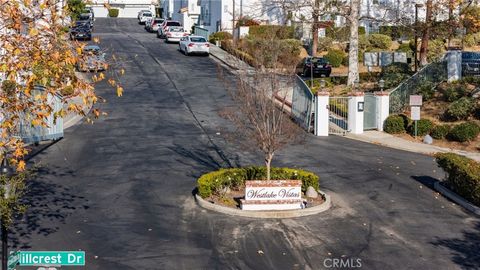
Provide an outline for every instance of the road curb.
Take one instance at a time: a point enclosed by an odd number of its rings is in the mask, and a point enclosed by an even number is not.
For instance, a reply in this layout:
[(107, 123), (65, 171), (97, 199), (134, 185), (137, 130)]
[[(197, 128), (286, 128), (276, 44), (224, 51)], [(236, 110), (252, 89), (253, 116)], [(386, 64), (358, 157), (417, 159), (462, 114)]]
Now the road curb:
[(469, 202), (462, 197), (457, 194), (446, 187), (442, 185), (440, 181), (438, 181), (434, 183), (434, 189), (441, 194), (449, 199), (453, 201), (457, 204), (461, 206), (465, 209), (469, 211), (478, 216), (480, 216), (480, 207), (478, 207)]
[(318, 214), (326, 211), (330, 209), (331, 205), (331, 197), (327, 194), (320, 191), (319, 190), (319, 194), (324, 196), (325, 200), (323, 204), (316, 206), (308, 208), (297, 210), (270, 211), (246, 211), (227, 207), (215, 204), (205, 200), (197, 194), (194, 195), (196, 203), (201, 207), (210, 210), (220, 213), (235, 216), (245, 217), (266, 219), (285, 218), (292, 218), (308, 216)]

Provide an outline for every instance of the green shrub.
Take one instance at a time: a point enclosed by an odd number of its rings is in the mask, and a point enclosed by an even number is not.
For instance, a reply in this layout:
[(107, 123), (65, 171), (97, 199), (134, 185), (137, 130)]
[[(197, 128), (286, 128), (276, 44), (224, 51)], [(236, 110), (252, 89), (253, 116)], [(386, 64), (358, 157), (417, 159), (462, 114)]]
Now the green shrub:
[[(430, 120), (426, 119), (422, 119), (417, 121), (417, 136), (424, 136), (428, 134), (429, 134), (433, 127), (433, 123)], [(415, 135), (415, 123), (412, 123), (408, 128), (408, 133), (413, 136)]]
[(475, 107), (474, 108), (475, 105), (473, 101), (468, 97), (463, 97), (458, 100), (451, 103), (446, 110), (444, 114), (444, 118), (447, 120), (453, 120), (451, 121), (460, 120), (464, 120), (468, 118), (472, 113)]
[(109, 17), (118, 17), (119, 13), (119, 9), (115, 9), (111, 8), (113, 9), (108, 9), (108, 13)]
[(477, 45), (477, 43), (474, 35), (473, 34), (469, 34), (465, 36), (463, 40), (464, 41), (464, 45), (466, 45), (468, 47), (472, 47)]
[(432, 138), (439, 140), (445, 139), (451, 129), (450, 125), (438, 125), (432, 128), (430, 135), (432, 136)]
[(463, 97), (467, 96), (468, 92), (468, 90), (464, 84), (458, 83), (455, 83), (448, 85), (446, 89), (442, 93), (445, 100), (445, 101), (452, 102), (456, 101)]
[(428, 49), (427, 58), (429, 62), (433, 62), (437, 60), (442, 57), (445, 51), (445, 42), (441, 39), (433, 39), (435, 40), (430, 40), (428, 44)]
[(447, 136), (448, 141), (449, 140), (461, 142), (471, 141), (473, 140), (479, 135), (480, 131), (480, 126), (474, 122), (467, 122), (455, 126), (453, 127)]
[(321, 52), (322, 51), (326, 51), (332, 47), (333, 43), (333, 39), (329, 37), (324, 37), (326, 38), (319, 38), (318, 43), (317, 51)]
[[(222, 169), (202, 175), (197, 181), (198, 193), (202, 198), (206, 198), (214, 194), (218, 196), (223, 188), (228, 187), (232, 189), (237, 189), (244, 186), (246, 180), (262, 180), (266, 178), (266, 167), (254, 166), (249, 167), (239, 168)], [(302, 191), (305, 192), (309, 185), (318, 190), (319, 186), (319, 177), (311, 172), (297, 169), (285, 168), (271, 168), (271, 180), (302, 180)]]
[(417, 93), (421, 95), (422, 95), (423, 101), (425, 101), (429, 100), (434, 96), (435, 90), (435, 85), (431, 82), (427, 81), (423, 81), (420, 85), (417, 86)]
[(468, 76), (466, 77), (462, 77), (461, 81), (460, 79), (460, 83), (466, 84), (464, 83), (472, 84), (476, 86), (480, 86), (480, 77)]
[(451, 190), (475, 205), (480, 206), (480, 163), (466, 157), (451, 153), (439, 153), (435, 155), (437, 163), (447, 174), (446, 184)]
[(381, 34), (386, 35), (390, 37), (394, 40), (405, 38), (410, 39), (408, 38), (413, 38), (412, 29), (406, 26), (380, 26), (379, 30), (379, 34)]
[(232, 34), (228, 32), (221, 31), (219, 32), (214, 33), (209, 36), (209, 42), (211, 43), (215, 43), (215, 41), (221, 41), (234, 38), (233, 37)]
[(399, 52), (404, 52), (408, 54), (411, 54), (413, 51), (409, 43), (402, 43), (396, 51)]
[(405, 128), (405, 118), (400, 115), (391, 115), (389, 116), (388, 116), (384, 123), (384, 128), (383, 126), (384, 131), (390, 134), (395, 134), (404, 133), (406, 129)]
[(382, 75), (386, 74), (399, 73), (409, 74), (411, 73), (411, 69), (409, 65), (405, 63), (394, 63), (392, 64), (391, 64), (382, 68)]
[[(348, 41), (349, 40), (350, 32), (350, 28), (348, 27), (329, 27), (327, 28), (326, 29), (326, 37), (329, 37), (337, 41), (344, 42)], [(358, 27), (358, 31), (359, 35), (365, 35), (366, 33), (365, 27)]]
[(385, 82), (385, 88), (393, 88), (397, 86), (402, 82), (408, 78), (410, 77), (411, 71), (410, 67), (408, 64), (404, 63), (395, 63), (393, 64), (392, 64), (382, 68), (381, 77)]
[(392, 43), (392, 39), (389, 36), (380, 34), (372, 34), (368, 36), (368, 38), (369, 42), (373, 48), (381, 49), (383, 50), (387, 50), (391, 47)]
[(249, 38), (256, 39), (270, 39), (274, 38), (279, 39), (293, 39), (294, 37), (294, 27), (292, 26), (269, 25), (258, 25), (256, 26), (250, 26), (249, 31)]
[(333, 67), (340, 67), (346, 54), (343, 51), (335, 49), (330, 49), (325, 57), (327, 60), (332, 66)]

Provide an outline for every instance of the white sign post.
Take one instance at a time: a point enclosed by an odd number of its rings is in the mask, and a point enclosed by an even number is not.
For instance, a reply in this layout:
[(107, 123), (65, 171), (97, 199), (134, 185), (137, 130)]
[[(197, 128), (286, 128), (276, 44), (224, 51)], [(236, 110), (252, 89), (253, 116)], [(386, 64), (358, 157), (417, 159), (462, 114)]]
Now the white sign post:
[(411, 119), (415, 121), (414, 123), (415, 123), (414, 137), (416, 138), (417, 136), (417, 121), (421, 119), (421, 111), (420, 109), (422, 105), (422, 96), (420, 95), (410, 95), (409, 104), (411, 107)]

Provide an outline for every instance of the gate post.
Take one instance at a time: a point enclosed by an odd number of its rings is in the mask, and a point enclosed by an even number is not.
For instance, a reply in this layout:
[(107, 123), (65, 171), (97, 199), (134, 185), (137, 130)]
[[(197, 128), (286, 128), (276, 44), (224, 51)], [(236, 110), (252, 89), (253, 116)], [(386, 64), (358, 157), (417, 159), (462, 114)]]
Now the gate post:
[(377, 130), (379, 131), (383, 131), (383, 126), (384, 122), (389, 115), (389, 93), (384, 91), (377, 91), (379, 92), (375, 92), (377, 111), (376, 109), (377, 115)]
[(315, 107), (314, 134), (317, 136), (328, 136), (329, 132), (329, 92), (317, 92), (315, 99), (316, 99), (315, 103)]
[(448, 82), (452, 82), (460, 80), (462, 77), (462, 52), (460, 51), (448, 51), (447, 54), (447, 78)]
[(356, 92), (350, 94), (348, 104), (348, 127), (350, 132), (354, 134), (362, 134), (364, 129), (364, 92)]

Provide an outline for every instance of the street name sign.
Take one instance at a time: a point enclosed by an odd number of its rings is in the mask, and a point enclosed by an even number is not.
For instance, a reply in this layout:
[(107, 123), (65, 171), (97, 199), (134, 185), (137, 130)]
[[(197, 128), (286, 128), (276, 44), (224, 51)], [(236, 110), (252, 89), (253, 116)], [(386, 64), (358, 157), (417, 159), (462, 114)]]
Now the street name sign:
[(412, 106), (411, 109), (411, 119), (417, 121), (415, 120), (420, 120), (421, 118), (421, 113), (420, 113), (421, 111), (419, 106)]
[(19, 263), (20, 266), (85, 266), (85, 251), (19, 251), (20, 258)]
[(19, 252), (11, 252), (9, 257), (8, 258), (8, 268), (9, 270), (14, 269), (19, 262), (20, 256)]
[(409, 98), (409, 105), (412, 106), (422, 106), (422, 96), (420, 95), (410, 95)]

